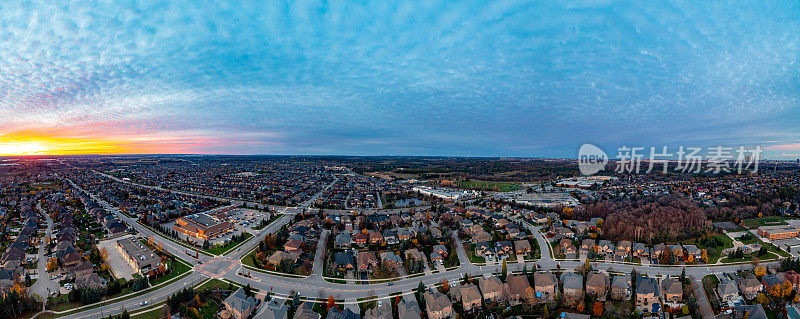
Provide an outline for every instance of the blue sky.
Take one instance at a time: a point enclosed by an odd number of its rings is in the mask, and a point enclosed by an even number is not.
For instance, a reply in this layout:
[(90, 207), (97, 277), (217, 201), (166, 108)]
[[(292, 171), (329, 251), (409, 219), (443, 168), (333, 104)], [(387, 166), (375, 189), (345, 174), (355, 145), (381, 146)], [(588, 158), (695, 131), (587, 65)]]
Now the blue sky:
[(147, 152), (174, 153), (417, 155), (509, 156), (573, 156), (582, 143), (593, 143), (612, 150), (621, 145), (661, 146), (763, 145), (775, 154), (800, 152), (800, 1), (659, 2), (639, 1), (449, 1), (403, 2), (381, 1), (240, 1), (221, 3), (194, 1), (85, 1), (62, 4), (52, 1), (0, 3), (0, 135), (30, 130), (63, 137), (110, 139), (125, 145), (146, 146)]

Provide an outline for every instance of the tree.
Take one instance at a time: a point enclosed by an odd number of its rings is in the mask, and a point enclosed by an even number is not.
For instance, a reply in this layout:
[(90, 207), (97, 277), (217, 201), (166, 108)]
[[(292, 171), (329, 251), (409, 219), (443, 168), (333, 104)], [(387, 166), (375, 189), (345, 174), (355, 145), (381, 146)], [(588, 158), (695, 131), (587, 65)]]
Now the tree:
[(767, 296), (763, 292), (759, 292), (756, 298), (757, 303), (762, 304), (760, 305), (765, 305), (769, 304), (769, 300)]
[(502, 278), (504, 281), (506, 277), (507, 278), (508, 271), (507, 268), (507, 264), (506, 259), (503, 259), (502, 268)]
[(603, 308), (603, 303), (598, 301), (599, 302), (595, 302), (593, 306), (593, 312), (594, 316), (599, 317), (602, 315), (604, 307)]
[(576, 309), (577, 309), (578, 312), (581, 313), (585, 310), (585, 306), (584, 302), (580, 301), (579, 302)]
[(766, 274), (766, 270), (764, 266), (760, 265), (758, 266), (756, 266), (754, 271), (756, 276), (760, 277), (765, 275)]
[(52, 257), (49, 261), (47, 265), (47, 270), (48, 272), (52, 272), (58, 269), (58, 260), (54, 257)]
[(330, 311), (331, 307), (336, 307), (335, 302), (335, 300), (332, 295), (329, 295), (326, 306), (326, 311)]
[(680, 277), (680, 281), (682, 284), (686, 282), (686, 269), (687, 268), (683, 267)]

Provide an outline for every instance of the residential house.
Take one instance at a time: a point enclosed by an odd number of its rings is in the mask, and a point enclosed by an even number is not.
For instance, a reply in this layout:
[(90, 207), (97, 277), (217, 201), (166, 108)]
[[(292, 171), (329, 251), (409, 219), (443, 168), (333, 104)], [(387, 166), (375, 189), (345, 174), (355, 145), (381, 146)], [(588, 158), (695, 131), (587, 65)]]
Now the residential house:
[(758, 304), (754, 305), (739, 305), (734, 307), (733, 319), (767, 319), (768, 317), (762, 305)]
[(778, 276), (771, 274), (767, 274), (763, 276), (762, 275), (761, 281), (763, 288), (764, 291), (769, 291), (772, 287), (781, 285), (783, 281), (783, 279), (778, 277)]
[(564, 297), (572, 301), (577, 301), (583, 299), (583, 276), (579, 274), (567, 271), (561, 274), (560, 279), (562, 285), (563, 293)]
[(624, 240), (620, 241), (616, 248), (615, 253), (616, 257), (623, 259), (629, 256), (631, 252), (632, 244), (630, 241)]
[(531, 253), (532, 251), (530, 243), (528, 240), (518, 240), (514, 242), (515, 252), (518, 255), (523, 255), (523, 256)]
[(738, 288), (734, 281), (726, 276), (723, 275), (721, 278), (717, 288), (717, 292), (722, 303), (731, 303), (741, 299)]
[(660, 243), (654, 246), (651, 252), (651, 256), (654, 258), (658, 259), (667, 252), (666, 244)]
[(278, 298), (273, 298), (266, 304), (266, 308), (263, 313), (261, 313), (255, 318), (262, 319), (287, 319), (289, 307), (282, 302), (278, 302)]
[(612, 281), (611, 288), (611, 293), (612, 299), (617, 300), (628, 300), (631, 295), (631, 275), (620, 275), (614, 277)]
[(457, 301), (461, 301), (463, 311), (470, 312), (480, 308), (482, 304), (482, 299), (481, 294), (477, 286), (470, 284), (465, 285), (461, 286), (451, 290), (457, 291)]
[(588, 275), (586, 282), (586, 294), (604, 301), (607, 292), (609, 281), (608, 277), (605, 273), (599, 272), (593, 272)]
[(360, 232), (355, 234), (352, 237), (353, 243), (360, 246), (364, 246), (367, 244), (369, 237), (365, 234)]
[(697, 262), (701, 260), (702, 260), (702, 252), (697, 246), (693, 245), (684, 245), (683, 247), (686, 252), (687, 256), (691, 255), (694, 261)]
[(507, 257), (514, 253), (513, 244), (509, 241), (502, 241), (495, 243), (495, 252), (499, 260)]
[(796, 291), (800, 286), (800, 274), (796, 273), (794, 270), (790, 270), (784, 273), (784, 279), (791, 283), (793, 287), (794, 287)]
[(600, 255), (602, 255), (613, 254), (615, 249), (614, 245), (611, 241), (607, 240), (600, 240), (597, 245), (597, 250)]
[(312, 309), (312, 303), (306, 301), (302, 303), (297, 309), (293, 318), (294, 319), (320, 319), (321, 315)]
[(535, 272), (534, 275), (534, 290), (537, 297), (542, 300), (550, 301), (555, 299), (558, 290), (557, 283), (555, 276), (552, 272)]
[(364, 319), (393, 319), (391, 303), (389, 302), (381, 302), (377, 307), (369, 309), (365, 311)]
[(532, 302), (535, 297), (535, 291), (531, 286), (526, 276), (516, 275), (509, 275), (506, 280), (509, 288), (509, 300), (512, 305), (521, 304), (523, 301)]
[(669, 249), (670, 256), (674, 256), (678, 259), (676, 260), (681, 260), (684, 258), (683, 247), (679, 244), (674, 244), (670, 245), (667, 245), (667, 249)]
[(488, 303), (502, 300), (504, 293), (504, 285), (500, 279), (493, 275), (488, 276), (490, 277), (482, 277), (478, 280), (478, 284), (484, 300)]
[(397, 238), (397, 234), (392, 230), (384, 230), (382, 234), (385, 242), (388, 244), (398, 244), (399, 242)]
[(474, 233), (471, 239), (473, 243), (488, 241), (492, 241), (492, 236), (487, 232), (482, 229), (481, 230)]
[(428, 314), (428, 319), (439, 319), (450, 318), (453, 314), (453, 310), (452, 303), (447, 296), (441, 293), (437, 290), (424, 292), (423, 296), (425, 301), (427, 314)]
[(225, 299), (224, 302), (226, 310), (231, 314), (231, 318), (241, 319), (248, 318), (257, 305), (256, 300), (252, 297), (246, 295), (243, 288), (239, 288), (239, 289)]
[(301, 242), (297, 240), (289, 240), (285, 243), (284, 248), (284, 249), (287, 253), (294, 254), (298, 254), (298, 255), (302, 254), (302, 242)]
[(669, 277), (662, 280), (661, 285), (661, 290), (665, 304), (671, 307), (679, 307), (683, 305), (682, 301), (683, 295), (683, 285), (678, 279)]
[(347, 232), (342, 232), (338, 234), (337, 234), (334, 241), (334, 246), (338, 248), (347, 248), (351, 247), (352, 239), (349, 233)]
[(763, 290), (762, 283), (757, 280), (753, 274), (748, 274), (745, 278), (740, 278), (738, 283), (739, 289), (744, 297), (748, 300), (755, 298), (759, 292)]
[(372, 244), (379, 244), (384, 241), (383, 236), (380, 232), (374, 231), (372, 232), (370, 232), (368, 236), (369, 238), (369, 243)]
[(355, 269), (355, 260), (352, 254), (348, 252), (337, 252), (334, 256), (334, 262), (336, 267), (341, 271), (346, 271)]
[(638, 276), (636, 284), (636, 307), (639, 311), (649, 313), (660, 313), (661, 310), (659, 300), (658, 285), (655, 278), (644, 276)]
[(403, 299), (397, 304), (398, 312), (398, 319), (421, 319), (421, 311), (418, 303), (412, 298), (408, 299)]
[(574, 258), (575, 254), (577, 253), (577, 249), (576, 248), (572, 242), (572, 240), (568, 239), (564, 238), (566, 239), (561, 239), (559, 243), (559, 246), (563, 254), (564, 253), (567, 257), (568, 258)]
[(378, 260), (374, 252), (370, 251), (362, 251), (358, 253), (357, 260), (358, 270), (362, 272), (371, 272), (375, 268), (376, 268), (378, 264)]
[(360, 314), (358, 313), (354, 313), (351, 309), (347, 308), (342, 311), (339, 311), (337, 307), (331, 307), (328, 311), (326, 318), (327, 319), (360, 319)]
[(592, 252), (594, 252), (596, 248), (596, 241), (593, 239), (584, 239), (581, 243), (580, 247), (579, 252), (581, 256), (585, 256)]
[(638, 242), (633, 244), (632, 249), (632, 255), (637, 258), (644, 259), (649, 258), (650, 254), (650, 251), (648, 247), (643, 243), (638, 243)]
[(447, 247), (441, 244), (438, 244), (433, 246), (433, 252), (435, 252), (439, 254), (444, 258), (445, 258), (448, 256), (448, 252)]

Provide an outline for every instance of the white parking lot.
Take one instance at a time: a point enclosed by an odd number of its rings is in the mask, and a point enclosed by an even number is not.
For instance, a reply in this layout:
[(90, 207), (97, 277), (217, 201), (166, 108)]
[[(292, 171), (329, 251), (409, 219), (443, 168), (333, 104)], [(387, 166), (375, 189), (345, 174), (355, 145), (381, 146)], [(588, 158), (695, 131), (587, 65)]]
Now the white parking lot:
[(105, 247), (108, 254), (108, 261), (112, 274), (117, 278), (124, 278), (127, 280), (132, 280), (133, 278), (134, 271), (124, 259), (120, 251), (116, 247), (116, 241), (125, 238), (133, 236), (131, 235), (126, 235), (124, 236), (99, 242), (97, 245), (101, 251)]

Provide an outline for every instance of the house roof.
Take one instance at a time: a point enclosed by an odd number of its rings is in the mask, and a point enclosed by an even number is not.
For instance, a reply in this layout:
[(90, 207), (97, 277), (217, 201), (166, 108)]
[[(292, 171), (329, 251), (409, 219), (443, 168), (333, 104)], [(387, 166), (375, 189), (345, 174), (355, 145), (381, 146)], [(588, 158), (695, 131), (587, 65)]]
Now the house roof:
[(243, 312), (247, 309), (251, 309), (255, 307), (256, 303), (254, 298), (246, 295), (243, 288), (239, 288), (232, 294), (225, 299), (226, 304), (240, 312)]
[(531, 287), (529, 282), (526, 276), (514, 275), (509, 275), (507, 278), (507, 282), (511, 293), (514, 294), (524, 295), (527, 289)]
[(639, 294), (650, 294), (650, 293), (658, 295), (658, 287), (655, 279), (651, 277), (641, 276), (637, 278), (636, 287), (636, 293)]

